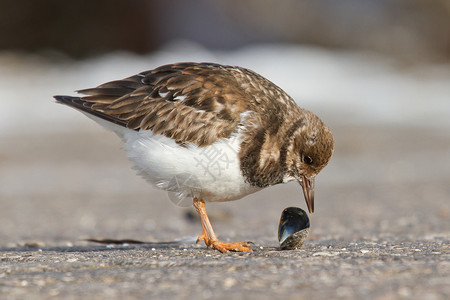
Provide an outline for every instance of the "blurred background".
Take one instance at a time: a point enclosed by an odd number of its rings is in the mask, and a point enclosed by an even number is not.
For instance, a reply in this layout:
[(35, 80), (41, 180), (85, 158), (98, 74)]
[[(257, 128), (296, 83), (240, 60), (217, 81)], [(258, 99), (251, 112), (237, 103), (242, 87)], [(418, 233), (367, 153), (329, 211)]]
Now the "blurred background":
[[(300, 105), (316, 112), (333, 131), (337, 149), (330, 164), (317, 178), (316, 212), (312, 217), (312, 233), (323, 238), (337, 236), (345, 238), (402, 234), (430, 238), (449, 235), (450, 122), (450, 1), (446, 0), (192, 0), (102, 0), (90, 1), (68, 0), (0, 0), (0, 247), (31, 241), (50, 244), (79, 242), (80, 237), (97, 236), (163, 240), (199, 234), (199, 224), (184, 218), (184, 211), (171, 203), (164, 192), (154, 190), (134, 174), (121, 148), (120, 141), (78, 112), (54, 103), (51, 95), (66, 94), (177, 61), (211, 61), (250, 68), (270, 79), (287, 91)], [(290, 184), (254, 194), (245, 200), (210, 207), (232, 212), (225, 218), (217, 218), (219, 236), (261, 240), (276, 244), (276, 230), (281, 212), (288, 204), (305, 208), (298, 185)], [(263, 212), (252, 209), (255, 205), (265, 208)]]
[(240, 48), (257, 43), (281, 43), (314, 45), (332, 49), (343, 49), (362, 50), (390, 55), (409, 62), (426, 61), (444, 61), (450, 59), (450, 2), (446, 0), (346, 0), (339, 1), (327, 0), (286, 0), (281, 2), (270, 0), (189, 0), (185, 1), (169, 0), (109, 0), (83, 1), (69, 0), (65, 1), (45, 0), (39, 2), (2, 0), (0, 4), (0, 49), (44, 54), (56, 52), (76, 58), (81, 58), (121, 50), (144, 54), (159, 49), (173, 40), (188, 40), (210, 49), (227, 50)]

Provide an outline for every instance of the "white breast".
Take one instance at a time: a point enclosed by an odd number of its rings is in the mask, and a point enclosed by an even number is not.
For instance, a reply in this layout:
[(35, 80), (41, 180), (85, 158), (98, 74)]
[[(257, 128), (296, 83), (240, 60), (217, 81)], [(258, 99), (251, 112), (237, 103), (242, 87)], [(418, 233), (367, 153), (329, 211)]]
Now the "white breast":
[(197, 197), (207, 201), (225, 201), (236, 200), (246, 195), (260, 190), (260, 188), (253, 187), (246, 183), (241, 171), (238, 156), (240, 141), (237, 134), (227, 139), (221, 139), (212, 145), (201, 148), (191, 143), (185, 146), (179, 145), (172, 139), (160, 135), (154, 136), (150, 131), (138, 132), (127, 129), (124, 133), (125, 146), (129, 159), (134, 163), (135, 167), (144, 178), (158, 188), (177, 193), (180, 197)]

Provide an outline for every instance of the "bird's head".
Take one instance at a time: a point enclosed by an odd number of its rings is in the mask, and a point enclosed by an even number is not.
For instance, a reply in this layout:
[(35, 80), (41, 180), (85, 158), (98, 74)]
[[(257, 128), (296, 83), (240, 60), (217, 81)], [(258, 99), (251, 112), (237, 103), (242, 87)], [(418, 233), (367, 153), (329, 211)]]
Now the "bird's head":
[(305, 199), (310, 213), (314, 212), (314, 185), (315, 177), (328, 163), (333, 153), (334, 147), (333, 137), (330, 131), (318, 117), (309, 111), (305, 111), (305, 121), (298, 126), (293, 133), (288, 136), (289, 142), (286, 152), (286, 159), (287, 177), (291, 180), (297, 180), (302, 187)]

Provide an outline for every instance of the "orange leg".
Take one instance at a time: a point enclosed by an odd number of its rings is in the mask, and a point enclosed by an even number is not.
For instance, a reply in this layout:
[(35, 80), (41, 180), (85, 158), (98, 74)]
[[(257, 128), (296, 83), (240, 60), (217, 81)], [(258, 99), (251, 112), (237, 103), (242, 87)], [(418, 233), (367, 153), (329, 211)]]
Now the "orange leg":
[(219, 241), (216, 236), (214, 232), (206, 212), (205, 206), (205, 202), (201, 199), (193, 198), (193, 205), (200, 217), (203, 230), (203, 233), (197, 238), (197, 243), (203, 240), (208, 247), (215, 249), (223, 253), (228, 251), (245, 252), (253, 252), (249, 245), (245, 242), (239, 243), (224, 243)]

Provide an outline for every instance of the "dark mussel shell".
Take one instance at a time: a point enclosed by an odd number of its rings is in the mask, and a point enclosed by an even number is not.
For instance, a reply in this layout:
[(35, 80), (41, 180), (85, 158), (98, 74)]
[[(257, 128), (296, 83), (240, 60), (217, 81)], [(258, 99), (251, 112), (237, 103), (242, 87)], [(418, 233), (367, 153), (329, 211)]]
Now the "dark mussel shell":
[(310, 223), (308, 216), (306, 212), (300, 208), (296, 207), (288, 207), (282, 212), (279, 225), (278, 232), (278, 237), (280, 245), (281, 250), (291, 250), (300, 249), (303, 245), (305, 241), (309, 234)]

